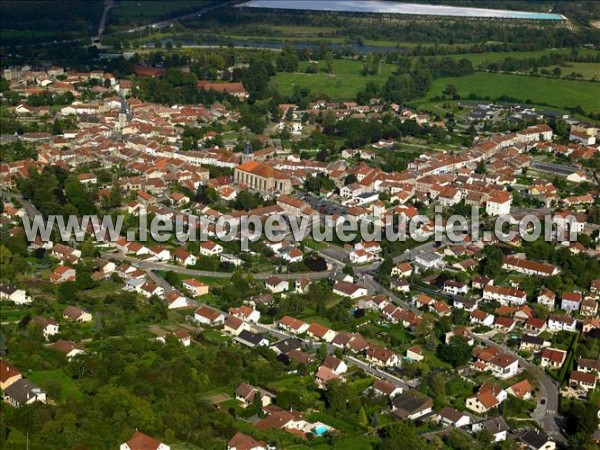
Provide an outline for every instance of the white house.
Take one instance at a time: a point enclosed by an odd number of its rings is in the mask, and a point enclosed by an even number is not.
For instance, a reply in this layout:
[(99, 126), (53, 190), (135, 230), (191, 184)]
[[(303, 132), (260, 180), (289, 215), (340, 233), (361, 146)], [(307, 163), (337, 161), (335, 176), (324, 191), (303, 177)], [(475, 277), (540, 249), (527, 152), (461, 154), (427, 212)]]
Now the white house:
[(504, 353), (500, 353), (486, 363), (491, 370), (493, 375), (501, 379), (507, 379), (512, 377), (516, 375), (518, 371), (518, 359), (508, 354)]
[(225, 316), (220, 312), (214, 309), (210, 308), (206, 306), (201, 306), (195, 311), (194, 318), (198, 323), (214, 326), (223, 324), (225, 320)]
[(512, 202), (512, 197), (510, 193), (506, 191), (494, 191), (488, 198), (485, 205), (485, 209), (486, 213), (490, 216), (502, 216), (510, 214), (510, 210)]
[(576, 321), (570, 316), (563, 316), (551, 314), (548, 319), (548, 325), (547, 327), (548, 331), (555, 332), (564, 330), (565, 331), (576, 332)]
[(333, 293), (340, 296), (355, 299), (368, 295), (368, 290), (361, 285), (344, 281), (337, 281), (333, 288)]
[(289, 290), (289, 281), (280, 278), (276, 276), (270, 276), (265, 282), (265, 287), (273, 293), (281, 293)]
[(216, 256), (220, 255), (223, 251), (223, 247), (221, 245), (211, 241), (204, 241), (200, 246), (200, 254), (204, 256)]
[(6, 300), (11, 301), (18, 305), (28, 304), (32, 302), (31, 296), (27, 294), (25, 290), (19, 289), (14, 285), (10, 284), (0, 285), (0, 300)]

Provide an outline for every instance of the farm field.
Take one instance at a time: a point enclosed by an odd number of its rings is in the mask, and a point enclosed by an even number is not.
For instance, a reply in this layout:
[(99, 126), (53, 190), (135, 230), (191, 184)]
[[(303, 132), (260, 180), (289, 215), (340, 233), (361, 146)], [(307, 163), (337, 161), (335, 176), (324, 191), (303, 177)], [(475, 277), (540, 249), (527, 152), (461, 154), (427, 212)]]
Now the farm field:
[[(327, 93), (332, 100), (350, 100), (355, 98), (357, 92), (363, 89), (368, 82), (384, 83), (395, 69), (395, 65), (382, 63), (378, 74), (362, 76), (360, 72), (363, 66), (362, 61), (337, 60), (333, 61), (333, 74), (323, 72), (326, 63), (320, 62), (318, 66), (319, 72), (314, 74), (309, 74), (300, 72), (290, 73), (278, 73), (272, 80), (273, 85), (281, 95), (287, 96), (292, 94), (295, 85), (306, 88), (313, 92)], [(300, 70), (306, 69), (307, 63), (300, 64)]]
[(455, 84), (461, 97), (466, 98), (472, 93), (480, 97), (489, 97), (491, 101), (504, 95), (524, 101), (529, 99), (533, 103), (561, 108), (567, 108), (579, 105), (586, 111), (597, 111), (600, 94), (600, 84), (586, 81), (575, 81), (504, 74), (477, 73), (469, 76), (454, 78), (442, 78), (434, 81), (432, 88), (428, 94), (428, 100), (440, 95), (448, 84)]

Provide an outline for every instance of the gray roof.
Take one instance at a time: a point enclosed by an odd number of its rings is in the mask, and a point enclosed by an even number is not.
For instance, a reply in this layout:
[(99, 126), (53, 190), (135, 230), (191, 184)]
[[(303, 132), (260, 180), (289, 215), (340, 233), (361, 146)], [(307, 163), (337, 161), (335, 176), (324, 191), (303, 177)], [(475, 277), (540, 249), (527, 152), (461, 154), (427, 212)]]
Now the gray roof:
[(15, 382), (9, 386), (4, 390), (4, 395), (14, 400), (17, 404), (22, 405), (27, 403), (32, 397), (36, 397), (40, 394), (45, 392), (35, 384), (29, 380), (25, 379), (20, 379)]
[(543, 447), (549, 440), (548, 436), (543, 433), (538, 432), (532, 429), (529, 429), (522, 435), (520, 439), (534, 449), (538, 449)]

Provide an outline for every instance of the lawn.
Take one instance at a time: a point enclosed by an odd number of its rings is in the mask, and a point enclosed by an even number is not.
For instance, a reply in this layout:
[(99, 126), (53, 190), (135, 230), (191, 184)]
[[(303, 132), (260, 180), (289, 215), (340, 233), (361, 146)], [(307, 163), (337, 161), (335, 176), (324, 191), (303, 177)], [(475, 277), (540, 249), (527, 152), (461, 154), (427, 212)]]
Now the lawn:
[[(568, 76), (573, 73), (581, 74), (584, 78), (591, 79), (595, 77), (600, 80), (600, 63), (587, 63), (569, 62), (567, 66), (559, 66), (561, 70), (563, 76)], [(545, 68), (550, 71), (551, 71), (557, 67), (557, 66), (550, 66)]]
[(442, 95), (445, 88), (448, 84), (455, 84), (462, 98), (466, 98), (472, 93), (482, 98), (489, 97), (490, 100), (495, 100), (504, 95), (523, 101), (528, 100), (536, 104), (545, 104), (551, 107), (564, 108), (580, 105), (585, 111), (598, 111), (598, 98), (600, 98), (600, 84), (583, 81), (575, 81), (504, 74), (478, 73), (469, 76), (454, 78), (442, 78), (434, 81), (432, 88), (428, 94), (429, 99)]
[[(363, 90), (368, 82), (383, 84), (395, 69), (395, 65), (382, 63), (378, 74), (364, 76), (360, 73), (363, 67), (363, 63), (359, 61), (341, 60), (334, 60), (333, 65), (333, 73), (324, 73), (325, 63), (319, 62), (318, 73), (311, 74), (299, 72), (289, 73), (277, 73), (272, 80), (273, 85), (281, 95), (288, 96), (292, 94), (295, 86), (306, 88), (313, 92), (325, 94), (334, 100), (350, 100), (355, 98), (358, 91)], [(306, 64), (300, 66), (301, 71), (306, 68)]]
[(81, 397), (81, 393), (75, 381), (67, 376), (61, 369), (54, 369), (56, 370), (34, 371), (27, 374), (28, 378), (41, 387), (47, 390), (50, 397), (52, 397), (53, 391), (57, 390), (60, 392), (59, 399), (63, 401), (72, 398), (76, 399)]

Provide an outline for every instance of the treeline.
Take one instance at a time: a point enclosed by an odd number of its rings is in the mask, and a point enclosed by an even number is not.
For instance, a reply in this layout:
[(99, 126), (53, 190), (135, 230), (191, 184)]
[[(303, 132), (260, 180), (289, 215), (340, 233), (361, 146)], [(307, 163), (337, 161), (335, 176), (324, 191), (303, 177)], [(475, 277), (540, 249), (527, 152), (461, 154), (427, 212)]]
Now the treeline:
[(261, 10), (254, 8), (223, 8), (211, 12), (207, 19), (210, 25), (227, 26), (235, 26), (239, 24), (251, 24), (268, 26), (274, 23), (281, 25), (328, 27), (336, 28), (340, 37), (357, 38), (403, 42), (420, 42), (445, 44), (468, 43), (478, 43), (492, 41), (523, 44), (536, 43), (540, 48), (557, 47), (568, 47), (592, 43), (596, 45), (600, 43), (600, 31), (595, 29), (579, 28), (575, 30), (568, 29), (561, 21), (520, 20), (460, 18), (454, 17), (412, 17), (390, 14), (375, 14), (278, 10)]

